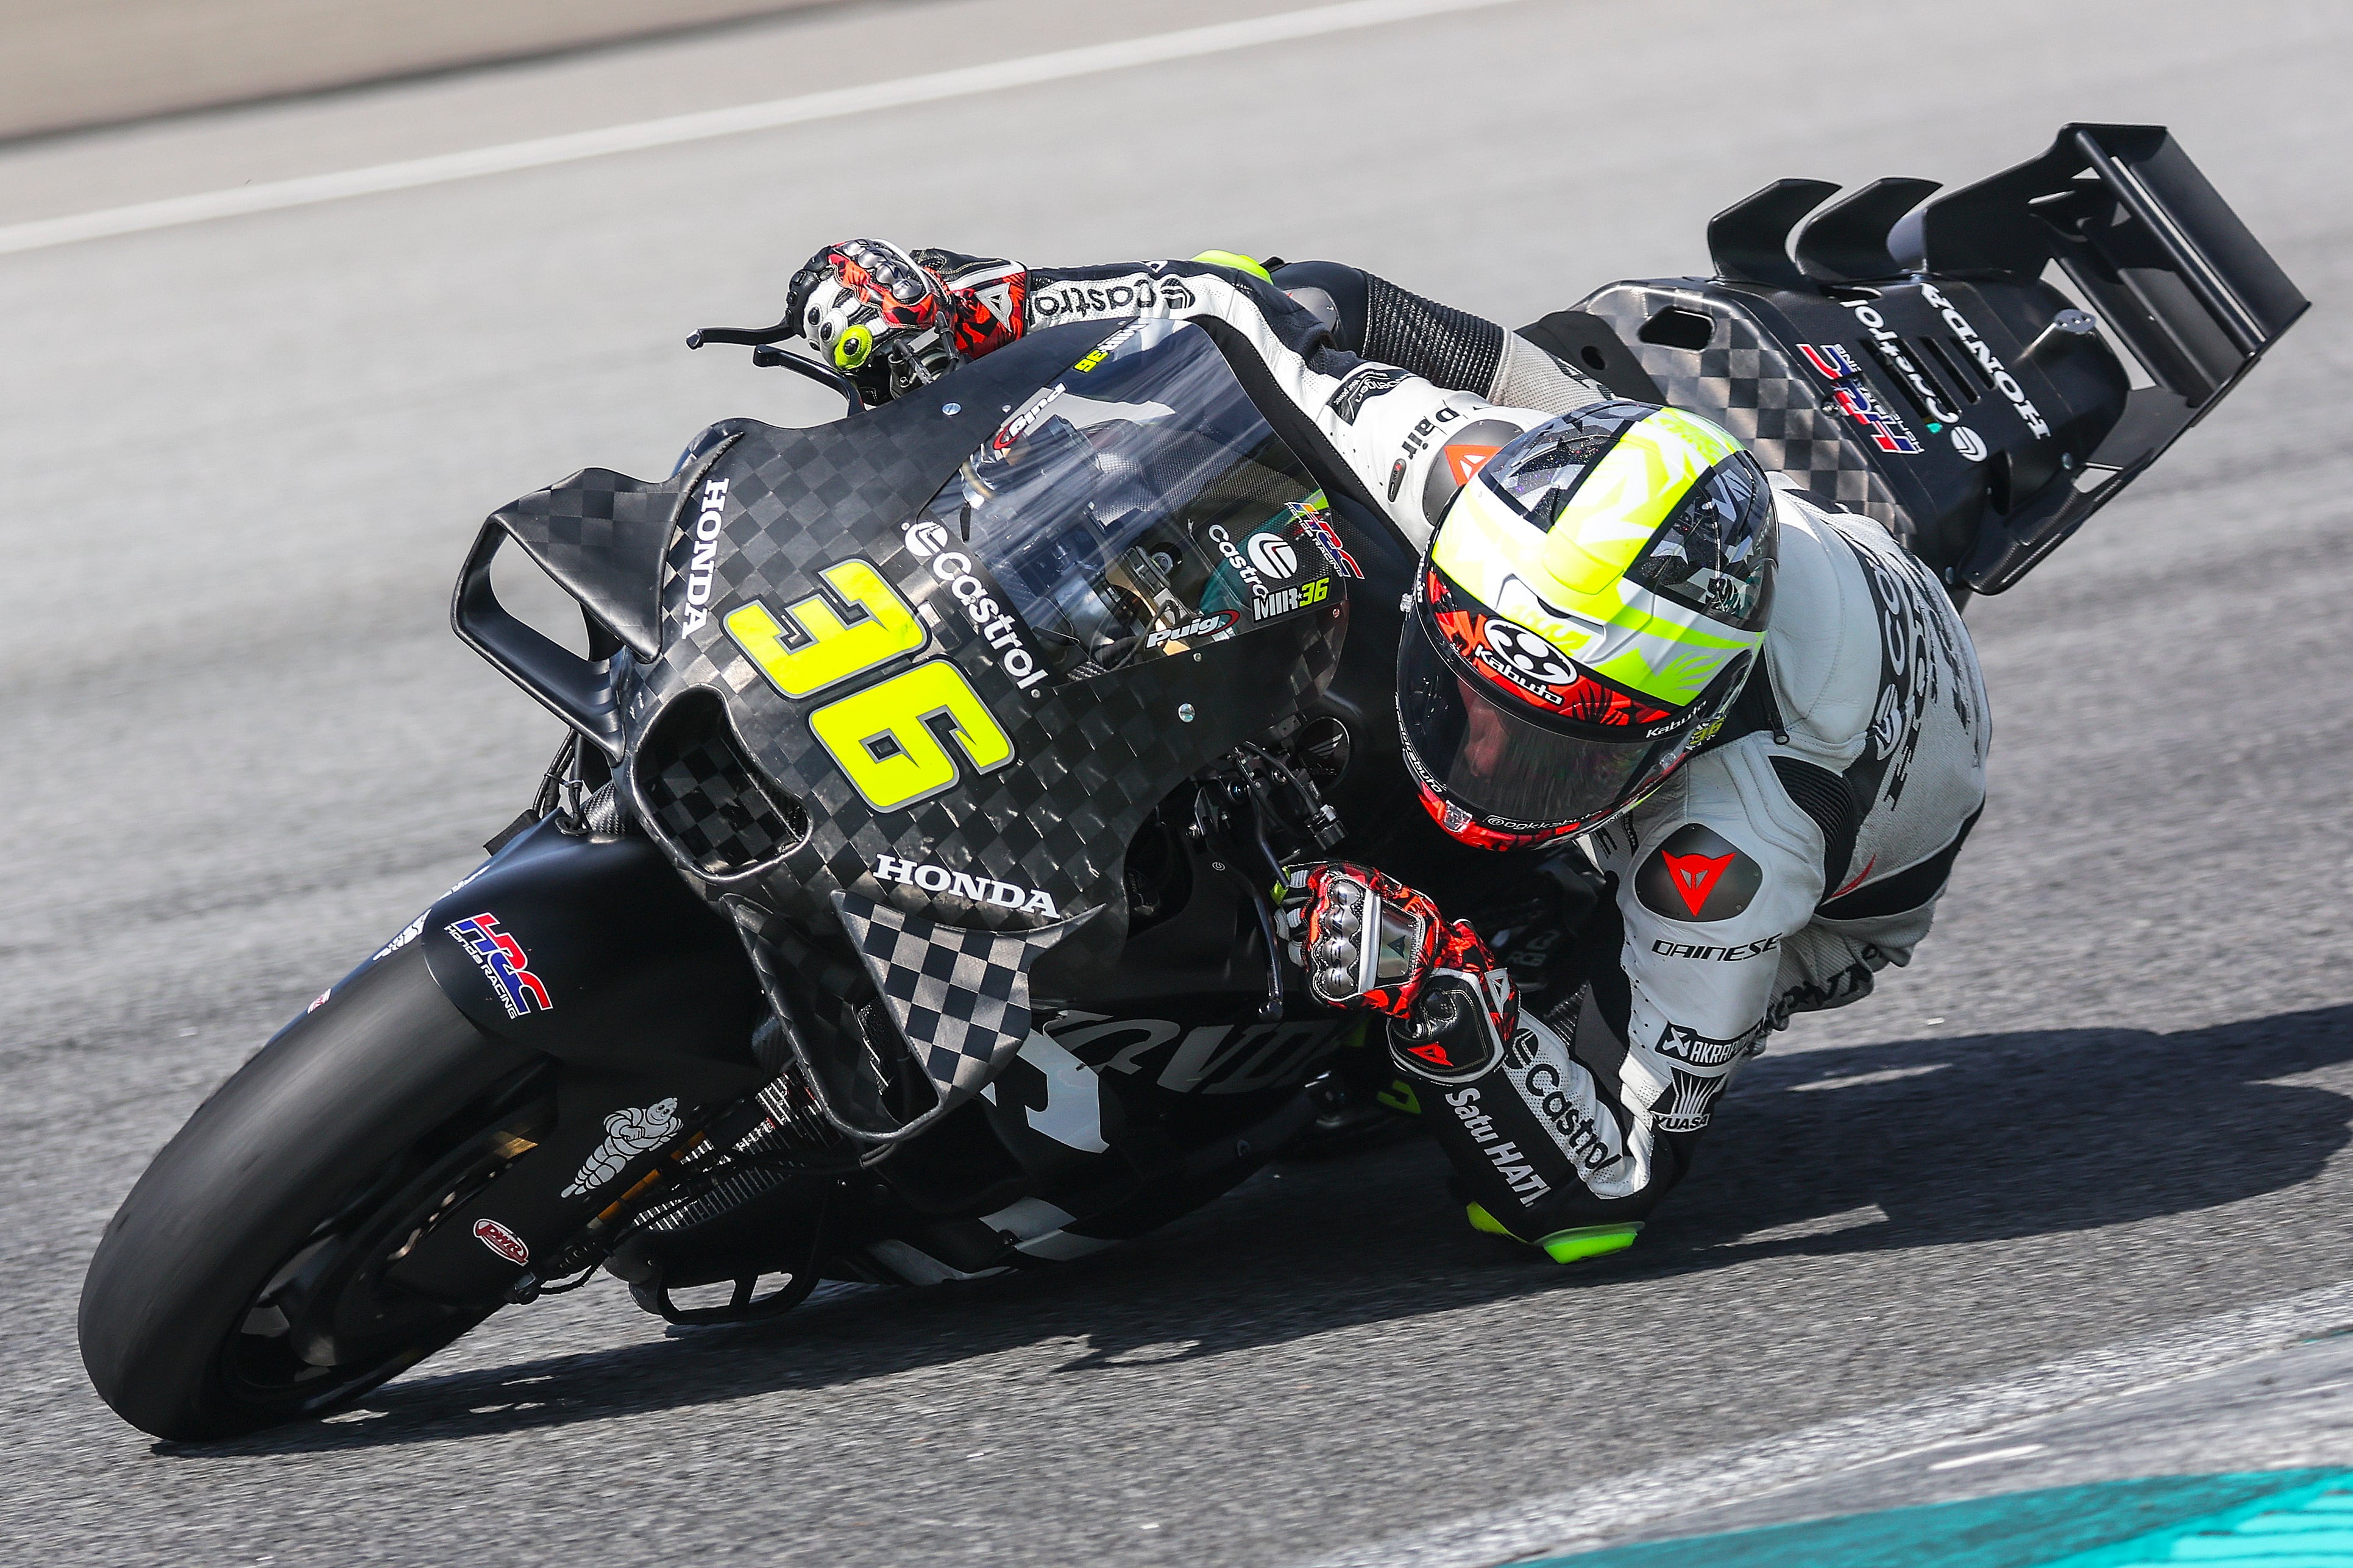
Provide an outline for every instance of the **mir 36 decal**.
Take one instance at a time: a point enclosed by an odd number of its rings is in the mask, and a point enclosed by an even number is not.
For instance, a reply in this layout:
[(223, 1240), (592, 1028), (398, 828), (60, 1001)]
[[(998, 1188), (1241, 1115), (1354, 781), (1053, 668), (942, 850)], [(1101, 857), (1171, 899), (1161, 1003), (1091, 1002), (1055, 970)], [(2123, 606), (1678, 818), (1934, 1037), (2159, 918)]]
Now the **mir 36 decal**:
[(1330, 578), (1324, 577), (1305, 584), (1280, 589), (1254, 596), (1252, 600), (1253, 620), (1265, 620), (1323, 602), (1329, 596)]

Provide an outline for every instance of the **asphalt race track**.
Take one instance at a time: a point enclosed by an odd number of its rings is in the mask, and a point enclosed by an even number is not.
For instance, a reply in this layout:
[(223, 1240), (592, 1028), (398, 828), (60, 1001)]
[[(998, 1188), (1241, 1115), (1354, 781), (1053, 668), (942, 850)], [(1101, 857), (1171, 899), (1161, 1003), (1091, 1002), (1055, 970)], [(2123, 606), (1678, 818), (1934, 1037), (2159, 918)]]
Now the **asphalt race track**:
[[(2345, 1355), (2294, 1343), (2353, 1320), (2353, 462), (2344, 439), (2353, 290), (2353, 8), (2294, 0), (1982, 0), (1962, 7), (1526, 0), (743, 135), (0, 256), (0, 546), (8, 592), (0, 667), (0, 1086), (2, 1559), (47, 1563), (1229, 1563), (1493, 1561), (1557, 1546), (2147, 1472), (2353, 1464)], [(821, 418), (817, 395), (680, 340), (698, 323), (774, 320), (787, 275), (818, 243), (863, 232), (1046, 262), (1240, 250), (1340, 257), (1514, 324), (1613, 279), (1703, 269), (1706, 216), (1775, 176), (1975, 178), (2039, 152), (2065, 121), (2165, 121), (2317, 306), (2226, 405), (2018, 591), (1970, 608), (1997, 716), (1992, 802), (1919, 962), (1849, 1013), (1803, 1021), (1731, 1093), (1703, 1164), (1624, 1259), (1564, 1271), (1469, 1232), (1426, 1146), (1277, 1170), (1147, 1242), (1085, 1266), (920, 1293), (841, 1288), (771, 1328), (667, 1334), (613, 1282), (507, 1314), (339, 1419), (209, 1449), (158, 1447), (112, 1417), (83, 1381), (71, 1321), (89, 1249), (149, 1155), (267, 1033), (451, 882), (525, 800), (557, 727), (448, 634), (448, 584), (483, 513), (584, 464), (654, 475), (713, 417)], [(1285, 0), (1156, 9), (983, 0), (844, 9), (628, 49), (0, 150), (0, 225), (752, 101), (1282, 9)]]

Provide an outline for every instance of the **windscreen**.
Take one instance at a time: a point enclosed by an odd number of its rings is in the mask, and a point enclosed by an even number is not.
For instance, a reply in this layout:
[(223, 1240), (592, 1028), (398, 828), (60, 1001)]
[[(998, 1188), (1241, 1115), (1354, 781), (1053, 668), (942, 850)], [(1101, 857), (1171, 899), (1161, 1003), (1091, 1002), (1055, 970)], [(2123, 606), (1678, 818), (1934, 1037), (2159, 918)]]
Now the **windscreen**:
[(1189, 323), (1155, 320), (1124, 325), (1025, 403), (999, 410), (1001, 423), (906, 528), (914, 552), (973, 579), (970, 605), (999, 606), (1021, 624), (1052, 677), (1086, 680), (1143, 658), (1180, 653), (1324, 603), (1333, 591), (1326, 500), (1304, 468), (1265, 422), (1205, 332)]

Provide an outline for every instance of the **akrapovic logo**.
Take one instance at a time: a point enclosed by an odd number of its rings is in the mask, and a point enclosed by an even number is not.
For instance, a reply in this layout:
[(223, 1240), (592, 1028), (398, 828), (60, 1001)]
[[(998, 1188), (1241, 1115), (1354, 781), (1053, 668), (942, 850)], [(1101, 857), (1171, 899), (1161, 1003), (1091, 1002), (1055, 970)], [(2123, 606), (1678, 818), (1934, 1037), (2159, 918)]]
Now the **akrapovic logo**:
[(2052, 429), (2014, 377), (1999, 360), (1952, 301), (1933, 285), (1925, 282), (1920, 285), (1923, 298), (1940, 311), (1945, 321), (2005, 397), (2010, 402), (2036, 437), (2049, 438)]
[(694, 547), (686, 573), (686, 606), (681, 616), (681, 631), (698, 630), (708, 619), (707, 607), (711, 597), (717, 542), (723, 526), (723, 506), (728, 492), (729, 479), (720, 479), (707, 481), (702, 491), (701, 510), (693, 530)]
[(877, 879), (914, 887), (928, 893), (945, 894), (1002, 908), (1042, 914), (1053, 921), (1061, 918), (1050, 895), (1041, 889), (1033, 889), (963, 872), (952, 872), (936, 864), (917, 862), (884, 854), (876, 858), (872, 869)]

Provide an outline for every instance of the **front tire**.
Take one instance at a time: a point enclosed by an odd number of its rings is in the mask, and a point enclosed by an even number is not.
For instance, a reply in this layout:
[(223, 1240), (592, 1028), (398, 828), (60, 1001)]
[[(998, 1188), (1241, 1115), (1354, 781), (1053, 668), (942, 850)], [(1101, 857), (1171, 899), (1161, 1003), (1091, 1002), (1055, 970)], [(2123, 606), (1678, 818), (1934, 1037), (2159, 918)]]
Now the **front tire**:
[(483, 1035), (440, 994), (417, 942), (383, 960), (263, 1049), (207, 1100), (152, 1163), (106, 1229), (87, 1274), (78, 1322), (84, 1363), (98, 1394), (128, 1422), (161, 1438), (216, 1438), (322, 1413), (350, 1401), (448, 1344), (497, 1310), (498, 1300), (450, 1303), (400, 1291), (383, 1272), (504, 1165), (522, 1133), (547, 1113), (553, 1072), (545, 1058)]

